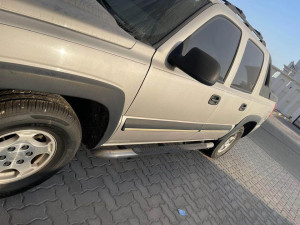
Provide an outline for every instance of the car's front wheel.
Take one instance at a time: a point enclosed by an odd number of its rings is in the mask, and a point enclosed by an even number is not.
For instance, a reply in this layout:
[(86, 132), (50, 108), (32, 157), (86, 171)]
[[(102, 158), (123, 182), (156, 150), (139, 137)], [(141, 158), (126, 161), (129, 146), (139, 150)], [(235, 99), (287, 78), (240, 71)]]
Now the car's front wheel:
[(30, 188), (40, 183), (51, 176), (70, 161), (76, 153), (81, 141), (81, 127), (78, 119), (75, 113), (67, 102), (59, 95), (41, 93), (26, 91), (2, 91), (0, 94), (0, 197), (11, 195)]

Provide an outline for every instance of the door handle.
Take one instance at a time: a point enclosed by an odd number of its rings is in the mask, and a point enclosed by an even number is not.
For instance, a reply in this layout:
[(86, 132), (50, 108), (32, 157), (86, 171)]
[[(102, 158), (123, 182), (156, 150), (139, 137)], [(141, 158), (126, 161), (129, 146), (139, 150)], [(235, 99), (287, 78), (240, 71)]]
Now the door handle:
[(216, 105), (220, 102), (221, 98), (219, 95), (212, 95), (209, 101), (208, 100), (208, 104), (212, 105)]
[(244, 103), (240, 106), (239, 111), (243, 111), (247, 108), (247, 104)]

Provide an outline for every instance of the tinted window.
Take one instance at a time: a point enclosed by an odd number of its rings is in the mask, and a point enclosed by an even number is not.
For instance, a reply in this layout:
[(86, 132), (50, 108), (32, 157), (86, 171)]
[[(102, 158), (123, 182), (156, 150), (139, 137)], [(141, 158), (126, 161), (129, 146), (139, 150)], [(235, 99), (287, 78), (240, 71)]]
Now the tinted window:
[(209, 0), (96, 0), (110, 11), (121, 27), (130, 33), (136, 38), (142, 41), (153, 45), (163, 38), (187, 19), (204, 6), (210, 2)]
[(255, 85), (259, 75), (263, 63), (264, 57), (263, 53), (262, 52), (252, 41), (248, 41), (241, 63), (233, 81), (231, 85), (231, 87), (233, 87), (243, 91), (250, 92), (252, 91)]
[(238, 47), (241, 36), (241, 31), (230, 21), (223, 17), (216, 17), (204, 25), (196, 32), (188, 38), (187, 44), (184, 48), (184, 55), (192, 48), (196, 47), (207, 53), (218, 61), (221, 67), (221, 71), (219, 81), (224, 81), (233, 61), (235, 55)]
[(261, 89), (260, 94), (262, 96), (268, 98), (270, 98), (271, 91), (269, 86), (270, 86), (271, 73), (272, 67), (272, 63), (271, 56), (269, 60), (269, 65), (267, 73), (265, 79), (265, 81)]

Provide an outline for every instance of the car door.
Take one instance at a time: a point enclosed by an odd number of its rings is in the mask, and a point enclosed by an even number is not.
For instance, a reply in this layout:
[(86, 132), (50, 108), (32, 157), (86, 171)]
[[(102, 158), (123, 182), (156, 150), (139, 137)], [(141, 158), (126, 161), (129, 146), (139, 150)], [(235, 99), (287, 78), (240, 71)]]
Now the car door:
[[(184, 42), (184, 53), (195, 47), (199, 48), (207, 53), (217, 59), (221, 66), (221, 80), (225, 79), (229, 71), (240, 41), (241, 36), (241, 32), (237, 26), (233, 24), (224, 11), (224, 7), (216, 5), (211, 7), (202, 13), (184, 27), (158, 48), (153, 58), (151, 66), (142, 86), (130, 108), (124, 116), (121, 122), (121, 126), (109, 142), (112, 144), (163, 142), (209, 139), (216, 139), (226, 134), (233, 127), (225, 124), (207, 124), (207, 122), (218, 106), (218, 104), (211, 104), (210, 100), (217, 96), (220, 90), (220, 86), (208, 86), (199, 82), (179, 69), (172, 66), (168, 63), (167, 59), (172, 50), (177, 47), (180, 43)], [(210, 132), (213, 130), (217, 132)]]
[[(154, 57), (153, 63), (145, 81), (137, 97), (132, 106), (126, 115), (132, 117), (129, 121), (141, 118), (148, 121), (150, 127), (156, 129), (156, 135), (163, 141), (188, 140), (216, 139), (224, 135), (234, 126), (226, 121), (208, 122), (223, 101), (228, 102), (229, 96), (223, 90), (222, 83), (228, 75), (241, 38), (241, 30), (231, 21), (225, 15), (217, 15), (212, 17), (202, 26), (183, 41), (183, 55), (187, 54), (191, 49), (196, 48), (200, 49), (208, 54), (218, 61), (221, 67), (221, 71), (219, 79), (220, 83), (213, 86), (207, 86), (192, 78), (187, 74), (172, 67), (170, 67), (166, 61), (167, 55), (161, 57), (159, 50)], [(168, 132), (162, 134), (159, 129), (168, 129)], [(148, 132), (145, 125), (140, 131)], [(153, 125), (154, 120), (158, 120), (157, 126)], [(232, 97), (233, 102), (230, 106), (237, 104)], [(125, 130), (127, 125), (125, 121)], [(173, 123), (171, 131), (170, 126)]]

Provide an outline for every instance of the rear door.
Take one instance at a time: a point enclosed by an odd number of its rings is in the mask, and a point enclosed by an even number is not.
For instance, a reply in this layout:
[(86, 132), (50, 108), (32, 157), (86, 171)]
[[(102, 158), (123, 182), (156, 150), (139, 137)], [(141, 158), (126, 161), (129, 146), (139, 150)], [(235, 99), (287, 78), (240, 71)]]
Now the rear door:
[(208, 120), (208, 123), (221, 124), (225, 124), (234, 126), (238, 124), (239, 122), (253, 111), (252, 107), (255, 107), (253, 92), (256, 86), (256, 84), (262, 72), (262, 68), (265, 59), (263, 51), (250, 39), (245, 39), (242, 46), (240, 48), (240, 52), (242, 56), (241, 60), (236, 62), (236, 67), (233, 71), (237, 70), (234, 75), (228, 83), (222, 87), (222, 97), (223, 101), (221, 101), (217, 109)]

